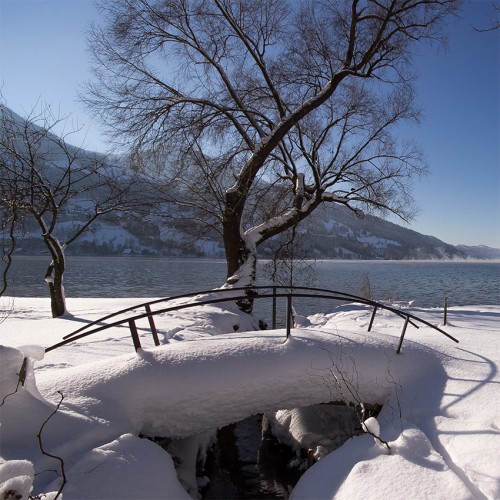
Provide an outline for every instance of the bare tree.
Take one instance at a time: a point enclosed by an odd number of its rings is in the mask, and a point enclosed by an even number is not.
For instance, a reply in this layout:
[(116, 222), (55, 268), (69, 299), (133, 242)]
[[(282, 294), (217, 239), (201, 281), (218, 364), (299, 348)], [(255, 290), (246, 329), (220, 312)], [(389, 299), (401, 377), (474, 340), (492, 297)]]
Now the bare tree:
[(158, 168), (168, 158), (169, 197), (198, 213), (205, 213), (222, 234), (226, 253), (227, 284), (250, 285), (255, 281), (257, 247), (265, 241), (297, 225), (323, 203), (340, 203), (357, 212), (371, 209), (394, 214), (407, 221), (412, 215), (409, 178), (426, 170), (422, 154), (416, 145), (398, 140), (393, 133), (399, 123), (418, 119), (412, 87), (411, 53), (414, 45), (422, 40), (438, 38), (442, 19), (456, 9), (456, 0), (312, 0), (305, 2), (281, 0), (121, 0), (101, 3), (104, 24), (93, 28), (90, 35), (96, 81), (89, 84), (85, 100), (108, 126), (114, 138), (128, 144), (135, 159), (146, 158)]
[(17, 244), (17, 232), (19, 228), (19, 215), (16, 205), (11, 205), (11, 208), (7, 211), (4, 210), (6, 205), (4, 202), (12, 197), (10, 190), (5, 191), (6, 186), (0, 184), (0, 208), (1, 256), (0, 260), (1, 264), (1, 273), (0, 298), (5, 292), (8, 285), (8, 277), (9, 271), (12, 265), (13, 257)]
[[(51, 131), (62, 121), (53, 117), (49, 107), (44, 107), (38, 112), (34, 111), (24, 120), (4, 106), (0, 106), (0, 167), (2, 174), (0, 180), (0, 212), (3, 218), (4, 242), (3, 250), (5, 265), (3, 272), (3, 292), (7, 284), (7, 274), (16, 244), (25, 224), (30, 224), (37, 228), (51, 256), (45, 277), (49, 287), (53, 317), (59, 317), (66, 312), (63, 278), (65, 267), (65, 249), (82, 235), (100, 215), (123, 209), (132, 180), (118, 180), (116, 169), (109, 166), (104, 155), (94, 154), (70, 145), (65, 141), (73, 132), (67, 133), (61, 138)], [(59, 240), (64, 233), (64, 241)]]

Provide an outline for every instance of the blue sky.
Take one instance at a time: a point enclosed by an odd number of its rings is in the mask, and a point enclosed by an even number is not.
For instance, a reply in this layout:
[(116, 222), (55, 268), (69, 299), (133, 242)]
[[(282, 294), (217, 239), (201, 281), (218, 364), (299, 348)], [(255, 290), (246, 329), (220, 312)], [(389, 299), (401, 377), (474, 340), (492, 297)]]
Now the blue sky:
[[(449, 40), (447, 51), (435, 46), (423, 46), (415, 62), (418, 102), (425, 114), (421, 125), (404, 130), (422, 145), (430, 165), (430, 175), (414, 182), (414, 194), (421, 211), (409, 227), (419, 232), (432, 235), (452, 244), (485, 245), (500, 248), (500, 81), (500, 30), (481, 34), (473, 29), (489, 26), (494, 13), (490, 0), (473, 0), (464, 2), (461, 19), (450, 21), (447, 29)], [(98, 125), (85, 112), (83, 105), (78, 102), (77, 94), (82, 82), (91, 78), (89, 71), (90, 59), (86, 49), (86, 31), (90, 22), (98, 17), (98, 13), (91, 0), (0, 0), (0, 86), (6, 104), (20, 114), (25, 115), (40, 101), (52, 105), (56, 114), (70, 117), (70, 123), (82, 128), (82, 133), (72, 142), (97, 150), (106, 150), (106, 142)]]

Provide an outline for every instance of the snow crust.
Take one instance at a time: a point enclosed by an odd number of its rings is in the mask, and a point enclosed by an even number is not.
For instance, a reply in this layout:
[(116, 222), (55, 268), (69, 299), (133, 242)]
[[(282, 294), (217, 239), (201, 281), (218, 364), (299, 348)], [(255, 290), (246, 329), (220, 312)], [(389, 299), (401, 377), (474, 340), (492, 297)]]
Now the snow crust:
[[(292, 493), (292, 499), (356, 498), (500, 498), (500, 469), (499, 330), (500, 306), (457, 307), (449, 309), (447, 331), (461, 341), (458, 346), (429, 328), (409, 329), (400, 356), (395, 351), (403, 321), (395, 315), (377, 313), (372, 332), (366, 332), (371, 310), (355, 305), (338, 307), (326, 314), (309, 316), (287, 341), (284, 331), (247, 331), (254, 323), (235, 312), (210, 307), (158, 318), (157, 326), (163, 345), (155, 349), (146, 323), (138, 326), (144, 348), (134, 353), (126, 327), (105, 331), (43, 355), (42, 349), (89, 320), (138, 302), (142, 299), (67, 299), (68, 316), (52, 320), (47, 299), (17, 299), (0, 328), (0, 497), (13, 489), (21, 496), (58, 491), (61, 482), (59, 461), (41, 453), (36, 434), (40, 433), (45, 450), (63, 459), (68, 481), (63, 490), (63, 498), (196, 498), (198, 494), (193, 465), (211, 444), (215, 429), (256, 413), (267, 413), (280, 439), (296, 447), (313, 447), (318, 461), (302, 477)], [(309, 405), (337, 400), (345, 400), (384, 405), (377, 418), (365, 421), (365, 428), (388, 443), (389, 449), (368, 433), (354, 437), (332, 452), (331, 442), (339, 437), (329, 435), (328, 419), (343, 418), (313, 411)], [(429, 309), (409, 309), (435, 325), (441, 322), (441, 311)], [(138, 434), (174, 438), (167, 451)], [(22, 385), (19, 376), (26, 357), (26, 377)], [(315, 419), (316, 436), (311, 434), (309, 423)], [(0, 305), (11, 308), (11, 300), (5, 297)], [(172, 457), (182, 461), (175, 469)], [(235, 320), (241, 329), (234, 332)]]

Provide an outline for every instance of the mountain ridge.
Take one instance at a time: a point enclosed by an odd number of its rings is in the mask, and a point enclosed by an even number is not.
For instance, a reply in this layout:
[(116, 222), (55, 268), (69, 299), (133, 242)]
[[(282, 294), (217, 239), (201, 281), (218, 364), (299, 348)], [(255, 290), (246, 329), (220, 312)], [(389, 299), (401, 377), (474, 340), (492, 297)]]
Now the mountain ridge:
[[(431, 235), (426, 235), (372, 215), (359, 217), (346, 207), (339, 205), (322, 205), (297, 227), (297, 254), (320, 259), (419, 260), (448, 260), (473, 258), (483, 260), (500, 259), (500, 249), (482, 246), (451, 245)], [(161, 215), (145, 214), (112, 214), (98, 219), (85, 234), (68, 248), (68, 253), (79, 255), (130, 255), (135, 254), (180, 257), (224, 257), (222, 239), (216, 231), (187, 223), (188, 215), (179, 207), (166, 203), (159, 203), (165, 207), (164, 212), (175, 216), (167, 218)], [(40, 254), (46, 250), (39, 234), (28, 226), (19, 247), (20, 252), (28, 254)], [(57, 236), (64, 241), (65, 231), (69, 233), (73, 222), (79, 218), (78, 201), (74, 201), (70, 210), (64, 213), (64, 221), (58, 229)], [(271, 257), (283, 241), (284, 234), (268, 241), (259, 248), (259, 257)], [(24, 120), (5, 106), (0, 105), (1, 112), (11, 112), (16, 121)], [(109, 163), (111, 168), (119, 170), (119, 157), (114, 157)], [(90, 156), (100, 154), (82, 150), (83, 154)]]
[[(305, 223), (299, 226), (296, 255), (306, 258), (325, 259), (389, 260), (500, 260), (500, 249), (482, 246), (450, 245), (431, 235), (423, 235), (409, 228), (369, 215), (359, 218), (343, 206), (320, 207)], [(138, 255), (168, 257), (191, 257), (224, 258), (222, 239), (214, 230), (202, 236), (196, 228), (182, 223), (180, 219), (166, 220), (153, 216), (137, 219), (115, 215), (97, 221), (87, 232), (68, 249), (69, 255)], [(39, 235), (27, 231), (20, 246), (27, 255), (43, 253), (44, 248)], [(259, 258), (271, 258), (281, 242), (277, 237), (259, 247)], [(64, 240), (65, 227), (69, 230), (72, 220), (78, 211), (75, 206), (75, 214), (67, 214), (67, 221), (61, 225), (58, 235)]]

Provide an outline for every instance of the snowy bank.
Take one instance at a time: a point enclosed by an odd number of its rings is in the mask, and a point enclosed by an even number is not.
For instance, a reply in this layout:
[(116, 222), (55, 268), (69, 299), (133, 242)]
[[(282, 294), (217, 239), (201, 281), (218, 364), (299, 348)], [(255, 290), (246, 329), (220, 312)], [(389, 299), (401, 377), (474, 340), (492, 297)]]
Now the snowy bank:
[[(186, 317), (163, 317), (156, 326), (169, 344), (133, 353), (127, 330), (119, 329), (91, 337), (48, 353), (43, 360), (29, 361), (25, 385), (17, 384), (24, 357), (39, 358), (40, 351), (24, 344), (52, 345), (77, 326), (80, 317), (90, 320), (135, 302), (130, 299), (67, 299), (73, 317), (53, 320), (38, 299), (16, 299), (13, 310), (1, 326), (1, 341), (6, 347), (1, 348), (1, 438), (0, 493), (19, 483), (18, 491), (25, 495), (34, 480), (34, 493), (57, 490), (62, 480), (52, 470), (60, 471), (60, 462), (40, 452), (37, 435), (46, 421), (41, 435), (44, 448), (63, 460), (67, 482), (63, 491), (64, 498), (180, 498), (186, 494), (179, 483), (170, 454), (152, 442), (136, 437), (140, 434), (178, 438), (206, 433), (255, 413), (270, 413), (339, 399), (383, 405), (378, 421), (381, 438), (389, 443), (390, 451), (370, 435), (355, 437), (320, 460), (300, 479), (292, 498), (366, 498), (372, 496), (426, 498), (500, 498), (498, 452), (500, 448), (498, 386), (498, 323), (500, 307), (453, 308), (447, 330), (461, 341), (457, 346), (431, 329), (409, 330), (400, 356), (395, 353), (402, 319), (379, 312), (372, 332), (366, 333), (370, 310), (357, 306), (341, 306), (328, 314), (310, 316), (309, 326), (294, 330), (287, 341), (282, 330), (218, 334), (231, 322), (213, 307)], [(440, 319), (434, 310), (414, 310), (436, 325)], [(191, 486), (180, 476), (185, 489)]]

